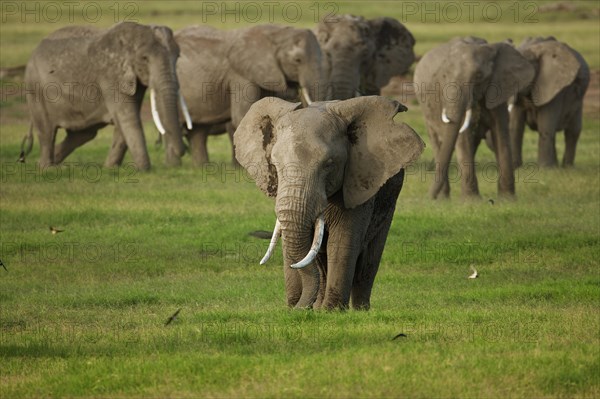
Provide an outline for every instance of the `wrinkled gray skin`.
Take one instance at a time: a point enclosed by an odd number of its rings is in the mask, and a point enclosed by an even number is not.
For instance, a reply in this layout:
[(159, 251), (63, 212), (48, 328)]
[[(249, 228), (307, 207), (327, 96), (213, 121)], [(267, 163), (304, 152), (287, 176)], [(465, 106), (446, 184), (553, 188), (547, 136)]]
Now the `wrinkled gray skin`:
[[(255, 179), (257, 186), (267, 195), (275, 198), (275, 211), (281, 226), (284, 260), (285, 285), (288, 305), (300, 308), (344, 309), (348, 307), (351, 297), (353, 308), (369, 309), (371, 291), (403, 180), (403, 168), (421, 154), (425, 144), (407, 124), (392, 122), (395, 114), (407, 109), (398, 103), (376, 95), (341, 101), (313, 103), (309, 108), (298, 109), (301, 103), (292, 103), (276, 98), (265, 98), (254, 104), (244, 118), (235, 133), (234, 139), (238, 161)], [(315, 222), (322, 213), (325, 219), (325, 238), (315, 261), (301, 269), (291, 269), (291, 265), (303, 259), (311, 246)]]
[[(468, 37), (454, 39), (426, 53), (416, 67), (414, 79), (417, 98), (421, 105), (435, 157), (436, 168), (435, 179), (430, 190), (430, 196), (434, 199), (441, 195), (448, 198), (450, 190), (448, 179), (448, 171), (453, 152), (456, 147), (463, 196), (479, 196), (474, 160), (476, 148), (486, 131), (490, 130), (499, 171), (498, 186), (499, 195), (510, 197), (515, 195), (514, 174), (508, 128), (509, 118), (506, 101), (529, 85), (534, 75), (533, 66), (508, 43), (488, 43), (483, 39)], [(458, 133), (464, 123), (468, 109), (473, 110), (469, 127), (462, 133)], [(449, 123), (443, 122), (442, 113), (445, 108)]]
[[(106, 30), (87, 27), (66, 27), (55, 32), (42, 41), (34, 51), (26, 67), (25, 82), (28, 87), (34, 87), (36, 91), (27, 93), (27, 100), (33, 125), (37, 131), (41, 148), (40, 165), (45, 166), (59, 163), (74, 150), (95, 137), (99, 129), (109, 124), (115, 125), (113, 146), (106, 161), (106, 167), (120, 164), (127, 148), (131, 150), (132, 156), (137, 168), (144, 170), (151, 168), (140, 116), (140, 109), (147, 87), (156, 90), (157, 110), (166, 132), (166, 160), (169, 165), (179, 165), (185, 148), (182, 138), (179, 111), (178, 83), (174, 64), (180, 52), (169, 28), (160, 26), (146, 26), (125, 21)], [(58, 128), (64, 128), (67, 133), (65, 140), (55, 147), (55, 136)], [(48, 87), (56, 87), (62, 95), (58, 96)]]
[(210, 27), (192, 26), (176, 32), (175, 38), (181, 49), (181, 57), (177, 65), (177, 71), (181, 84), (184, 97), (188, 105), (193, 123), (193, 129), (188, 134), (194, 165), (199, 166), (209, 161), (206, 143), (208, 134), (222, 133), (225, 123), (231, 138), (237, 125), (253, 103), (266, 96), (273, 95), (288, 99), (298, 99), (298, 88), (303, 87), (314, 102), (325, 98), (318, 91), (321, 80), (321, 52), (316, 38), (310, 30), (274, 25), (260, 25), (228, 31), (221, 31)]
[(527, 38), (517, 49), (532, 64), (536, 72), (531, 89), (518, 95), (510, 114), (510, 132), (514, 167), (522, 166), (522, 146), (525, 123), (532, 129), (539, 132), (538, 155), (538, 164), (543, 167), (553, 167), (558, 165), (555, 143), (556, 132), (564, 130), (565, 136), (565, 151), (563, 159), (563, 166), (573, 166), (577, 143), (582, 126), (583, 99), (589, 83), (590, 77), (589, 67), (581, 55), (564, 43), (557, 41), (554, 37), (544, 38)]
[(406, 74), (416, 58), (413, 49), (415, 39), (405, 26), (393, 18), (385, 17), (368, 20), (364, 18), (351, 15), (341, 15), (321, 21), (314, 30), (324, 55), (324, 70), (328, 87), (327, 99), (346, 99), (361, 95), (380, 95), (380, 89), (388, 84), (392, 76)]

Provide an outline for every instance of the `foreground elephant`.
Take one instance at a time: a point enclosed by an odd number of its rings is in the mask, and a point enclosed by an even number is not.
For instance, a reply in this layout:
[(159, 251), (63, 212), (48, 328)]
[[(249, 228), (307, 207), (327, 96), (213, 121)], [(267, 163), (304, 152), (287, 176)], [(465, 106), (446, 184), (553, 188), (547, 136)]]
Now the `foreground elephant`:
[(555, 144), (555, 138), (557, 131), (565, 130), (565, 151), (563, 159), (563, 166), (572, 166), (574, 162), (577, 142), (582, 128), (583, 99), (589, 83), (590, 77), (589, 67), (581, 55), (566, 44), (558, 41), (554, 37), (544, 38), (539, 37), (526, 39), (517, 49), (534, 66), (536, 73), (531, 89), (518, 95), (511, 110), (510, 132), (514, 167), (522, 166), (522, 146), (525, 123), (532, 129), (539, 132), (538, 155), (539, 166), (548, 167), (558, 166)]
[(441, 194), (447, 198), (450, 192), (448, 173), (453, 151), (456, 145), (459, 172), (461, 178), (462, 194), (466, 196), (479, 196), (474, 159), (476, 149), (486, 132), (490, 130), (499, 172), (498, 181), (498, 193), (503, 196), (513, 196), (515, 192), (514, 175), (508, 129), (509, 118), (506, 101), (529, 85), (534, 75), (533, 66), (508, 43), (497, 43), (489, 44), (483, 39), (468, 37), (454, 39), (426, 53), (416, 66), (414, 79), (417, 98), (421, 105), (434, 154), (436, 167), (435, 179), (430, 190), (430, 196), (435, 199)]
[(228, 31), (221, 31), (210, 27), (192, 26), (176, 32), (175, 38), (181, 49), (181, 57), (177, 65), (177, 72), (181, 83), (183, 95), (189, 107), (194, 129), (188, 133), (194, 165), (198, 166), (209, 161), (206, 147), (207, 135), (211, 132), (224, 132), (222, 128), (214, 130), (213, 126), (230, 122), (228, 129), (231, 137), (235, 128), (254, 102), (268, 95), (296, 99), (300, 89), (306, 102), (324, 99), (319, 90), (321, 79), (321, 52), (316, 38), (310, 30), (274, 25), (259, 25)]
[(405, 74), (416, 58), (413, 50), (415, 39), (405, 26), (393, 18), (385, 17), (368, 20), (364, 18), (351, 15), (341, 15), (321, 21), (314, 30), (324, 54), (324, 70), (329, 90), (327, 94), (328, 99), (346, 99), (361, 95), (379, 95), (381, 88), (388, 84), (392, 76)]
[[(95, 137), (99, 129), (109, 124), (115, 124), (113, 147), (106, 161), (107, 167), (120, 164), (126, 149), (130, 149), (137, 168), (144, 170), (151, 168), (140, 116), (140, 110), (146, 89), (150, 87), (153, 118), (158, 128), (166, 137), (166, 160), (169, 165), (178, 165), (185, 150), (179, 117), (179, 105), (185, 111), (185, 104), (180, 94), (175, 68), (175, 63), (180, 51), (169, 28), (160, 26), (146, 26), (128, 22), (124, 22), (104, 30), (88, 27), (66, 27), (55, 32), (42, 41), (34, 51), (26, 67), (25, 76), (26, 86), (33, 89), (27, 91), (27, 101), (33, 125), (38, 134), (41, 150), (40, 163), (42, 167), (61, 162), (75, 149)], [(55, 136), (58, 128), (64, 128), (67, 133), (66, 139), (55, 148)], [(28, 138), (32, 143), (31, 130)]]
[(255, 180), (258, 187), (268, 196), (276, 198), (275, 207), (277, 222), (267, 254), (261, 263), (266, 262), (273, 252), (278, 236), (282, 235), (287, 304), (299, 308), (347, 308), (351, 295), (353, 308), (369, 309), (371, 291), (404, 177), (403, 169), (423, 152), (424, 144), (417, 134), (406, 124), (393, 122), (394, 115), (407, 109), (399, 103), (377, 96), (370, 96), (341, 101), (315, 103), (307, 108), (299, 109), (301, 103), (291, 103), (275, 98), (265, 98), (254, 104), (244, 118), (234, 135), (237, 159)]

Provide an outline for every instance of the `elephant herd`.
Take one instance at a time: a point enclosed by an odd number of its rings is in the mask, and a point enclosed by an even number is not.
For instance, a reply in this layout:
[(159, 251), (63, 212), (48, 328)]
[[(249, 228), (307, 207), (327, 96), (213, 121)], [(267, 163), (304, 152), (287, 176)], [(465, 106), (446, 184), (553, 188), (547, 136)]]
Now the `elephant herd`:
[[(51, 34), (35, 49), (26, 68), (27, 99), (33, 123), (24, 141), (22, 156), (30, 151), (35, 129), (41, 145), (40, 166), (59, 163), (77, 147), (94, 138), (99, 128), (114, 124), (113, 142), (105, 165), (120, 165), (128, 148), (138, 168), (148, 169), (150, 164), (139, 112), (146, 90), (150, 89), (151, 112), (157, 129), (164, 136), (167, 164), (177, 165), (186, 150), (185, 137), (195, 166), (208, 162), (207, 135), (228, 132), (233, 144), (235, 158), (267, 196), (275, 198), (276, 223), (269, 248), (261, 264), (269, 259), (280, 236), (282, 240), (287, 304), (299, 308), (347, 308), (368, 309), (373, 285), (404, 177), (404, 168), (419, 157), (426, 145), (410, 126), (392, 119), (407, 108), (378, 94), (394, 75), (406, 74), (415, 60), (413, 35), (393, 17), (371, 19), (346, 15), (320, 23), (312, 30), (273, 25), (261, 25), (225, 31), (205, 26), (191, 26), (175, 32), (165, 26), (147, 26), (125, 22), (105, 30), (82, 27), (66, 27)], [(499, 171), (498, 189), (500, 196), (514, 196), (514, 169), (522, 164), (521, 148), (525, 123), (540, 134), (538, 159), (542, 166), (556, 166), (555, 133), (564, 129), (566, 145), (563, 165), (572, 165), (581, 128), (583, 99), (589, 80), (589, 68), (579, 53), (552, 37), (528, 39), (517, 48), (510, 42), (489, 43), (478, 37), (456, 38), (424, 54), (416, 66), (413, 85), (424, 116), (436, 163), (436, 178), (429, 192), (432, 198), (450, 195), (448, 168), (455, 148), (461, 172), (462, 195), (479, 195), (474, 160), (476, 150), (483, 138), (495, 153)], [(69, 88), (69, 96), (47, 99), (44, 88), (51, 84)], [(54, 145), (58, 127), (68, 132), (63, 142)]]

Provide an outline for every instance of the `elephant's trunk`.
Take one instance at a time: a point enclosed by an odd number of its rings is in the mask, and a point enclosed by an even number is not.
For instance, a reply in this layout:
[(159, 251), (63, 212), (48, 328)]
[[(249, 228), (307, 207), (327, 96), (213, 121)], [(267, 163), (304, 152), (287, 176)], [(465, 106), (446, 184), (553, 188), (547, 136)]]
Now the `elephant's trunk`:
[(158, 129), (164, 131), (166, 146), (166, 158), (167, 164), (174, 166), (182, 164), (180, 159), (185, 152), (185, 146), (182, 138), (181, 125), (179, 119), (179, 111), (180, 97), (178, 84), (173, 67), (169, 67), (169, 65), (160, 65), (150, 69), (150, 85), (153, 116)]
[(324, 235), (325, 223), (324, 216), (321, 214), (318, 218), (315, 223), (315, 228), (313, 241), (310, 249), (307, 255), (299, 262), (291, 265), (292, 268), (299, 269), (303, 268), (311, 264), (315, 260), (318, 253), (321, 247), (323, 240)]
[(352, 98), (357, 95), (357, 91), (360, 86), (360, 69), (359, 71), (360, 60), (354, 60), (337, 57), (333, 59), (332, 65), (332, 69), (328, 83), (331, 88), (331, 100), (344, 100)]
[(280, 188), (278, 192), (276, 206), (277, 217), (281, 225), (281, 230), (284, 249), (285, 267), (289, 267), (301, 263), (302, 268), (298, 269), (302, 283), (302, 293), (296, 307), (301, 308), (311, 307), (316, 300), (320, 281), (320, 275), (313, 257), (307, 261), (306, 257), (311, 251), (311, 246), (313, 242), (314, 232), (313, 228), (318, 217), (322, 214), (324, 207), (316, 204), (307, 198), (307, 194), (314, 191), (304, 186)]
[(327, 99), (326, 86), (322, 77), (320, 68), (315, 69), (314, 67), (310, 66), (303, 71), (300, 71), (299, 82), (304, 100), (309, 104), (315, 101), (323, 101)]
[(448, 181), (448, 171), (450, 162), (457, 139), (459, 130), (455, 124), (444, 125), (445, 131), (442, 144), (439, 149), (437, 154), (435, 167), (436, 171), (435, 176), (435, 180), (430, 189), (430, 195), (432, 199), (436, 199), (444, 186)]

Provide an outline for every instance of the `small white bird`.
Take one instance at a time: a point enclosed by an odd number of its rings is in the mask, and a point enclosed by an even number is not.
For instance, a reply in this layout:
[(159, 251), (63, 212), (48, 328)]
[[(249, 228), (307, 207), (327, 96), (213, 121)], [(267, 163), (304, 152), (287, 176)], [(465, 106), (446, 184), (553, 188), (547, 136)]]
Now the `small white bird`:
[(479, 277), (477, 270), (472, 266), (474, 265), (470, 265), (470, 267), (473, 272), (472, 274), (467, 277), (470, 279), (474, 279)]

